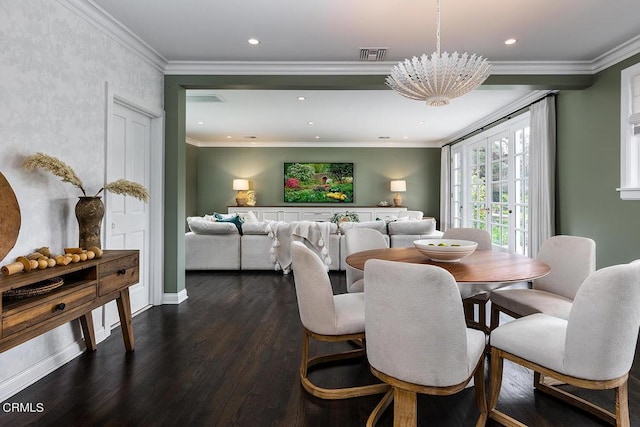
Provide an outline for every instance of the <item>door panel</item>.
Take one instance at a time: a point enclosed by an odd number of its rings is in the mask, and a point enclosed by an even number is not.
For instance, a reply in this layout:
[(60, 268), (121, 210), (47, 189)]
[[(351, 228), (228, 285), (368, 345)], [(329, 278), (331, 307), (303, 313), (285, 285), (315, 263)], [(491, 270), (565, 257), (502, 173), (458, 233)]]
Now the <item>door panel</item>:
[[(147, 204), (133, 197), (120, 195), (109, 192), (106, 196), (107, 206), (106, 231), (108, 248), (119, 249), (140, 249), (140, 282), (130, 288), (131, 304), (132, 313), (148, 307), (151, 303), (149, 280), (149, 213)], [(150, 151), (151, 119), (146, 116), (116, 103), (113, 110), (111, 138), (107, 148), (107, 182), (112, 182), (118, 179), (125, 179), (139, 183), (148, 189), (150, 182), (150, 169), (149, 165)]]

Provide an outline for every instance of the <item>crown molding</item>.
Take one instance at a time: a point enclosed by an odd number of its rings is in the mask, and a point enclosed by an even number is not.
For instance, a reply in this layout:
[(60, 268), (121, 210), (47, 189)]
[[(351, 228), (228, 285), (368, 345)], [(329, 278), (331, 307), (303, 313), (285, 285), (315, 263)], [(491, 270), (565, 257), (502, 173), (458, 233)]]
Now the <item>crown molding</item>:
[[(169, 61), (165, 70), (165, 75), (387, 75), (397, 62), (382, 61), (378, 62), (345, 61), (341, 62), (317, 62), (239, 61)], [(591, 63), (587, 61), (570, 62), (566, 61), (491, 61), (492, 70), (491, 74), (507, 74), (518, 75), (541, 74), (590, 74), (594, 71)]]
[(75, 13), (86, 22), (113, 40), (118, 43), (128, 51), (153, 66), (159, 71), (164, 72), (167, 66), (168, 62), (165, 58), (149, 45), (118, 21), (111, 15), (91, 0), (58, 0), (59, 3)]
[(636, 54), (640, 53), (640, 35), (639, 35), (619, 45), (607, 52), (594, 59), (592, 63), (594, 73), (600, 72)]
[(346, 142), (319, 142), (315, 141), (309, 142), (283, 142), (271, 141), (267, 142), (245, 141), (230, 141), (212, 142), (202, 141), (188, 137), (184, 139), (186, 143), (201, 148), (212, 148), (229, 147), (238, 148), (242, 147), (251, 148), (440, 148), (442, 144), (438, 141), (432, 142), (410, 142), (404, 141), (400, 142), (386, 141), (382, 142), (378, 141)]

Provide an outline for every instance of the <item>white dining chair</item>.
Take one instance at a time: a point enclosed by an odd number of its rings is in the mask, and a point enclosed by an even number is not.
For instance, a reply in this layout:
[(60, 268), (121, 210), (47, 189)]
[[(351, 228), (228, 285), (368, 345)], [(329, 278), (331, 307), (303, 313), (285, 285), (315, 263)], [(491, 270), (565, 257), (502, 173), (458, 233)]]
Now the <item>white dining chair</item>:
[(499, 323), (499, 317), (501, 312), (516, 318), (536, 313), (543, 313), (562, 318), (567, 320), (576, 293), (584, 281), (596, 269), (596, 244), (592, 239), (578, 236), (558, 235), (545, 240), (536, 258), (550, 266), (549, 274), (532, 281), (532, 289), (499, 289), (492, 291), (490, 295), (491, 305), (491, 313), (490, 330), (495, 329)]
[[(527, 316), (507, 323), (493, 330), (490, 335), (491, 357), (489, 405), (490, 417), (502, 424), (510, 426), (520, 425), (512, 418), (496, 409), (502, 381), (503, 360), (514, 362), (534, 371), (534, 387), (538, 390), (572, 404), (616, 426), (629, 426), (629, 417), (627, 381), (633, 361), (640, 328), (640, 263), (608, 267), (592, 273), (584, 282), (575, 295), (568, 320), (540, 313)], [(541, 376), (548, 376), (570, 385), (591, 390), (615, 389), (615, 413), (573, 395), (568, 390), (541, 382)]]
[[(357, 252), (374, 249), (383, 249), (389, 246), (383, 234), (376, 230), (362, 227), (349, 229), (345, 234), (345, 244), (346, 256), (350, 255)], [(345, 270), (346, 274), (346, 286), (348, 292), (364, 292), (364, 272), (347, 265)]]
[(371, 259), (365, 263), (366, 290), (364, 294), (365, 300), (366, 345), (369, 362), (374, 375), (393, 387), (376, 407), (368, 419), (367, 426), (374, 426), (385, 409), (394, 401), (394, 426), (415, 426), (417, 422), (416, 393), (444, 396), (461, 392), (473, 377), (477, 402), (480, 414), (476, 425), (485, 425), (487, 414), (484, 386), (484, 363), (485, 333), (466, 327), (460, 293), (454, 277), (447, 271), (436, 266)]
[(311, 381), (308, 376), (309, 368), (324, 363), (366, 356), (362, 347), (340, 353), (309, 357), (309, 342), (311, 338), (324, 342), (362, 342), (365, 336), (364, 305), (364, 297), (362, 293), (334, 295), (328, 274), (321, 259), (301, 242), (293, 241), (291, 245), (292, 265), (300, 319), (303, 326), (303, 335), (300, 377), (303, 388), (313, 396), (323, 399), (341, 399), (383, 393), (390, 388), (384, 384), (377, 384), (331, 389), (319, 386)]
[[(463, 299), (463, 303), (467, 325), (488, 333), (489, 329), (486, 317), (486, 308), (489, 297), (489, 291), (483, 291), (472, 295)], [(493, 246), (491, 236), (487, 231), (475, 228), (462, 228), (451, 228), (445, 231), (443, 235), (443, 239), (455, 239), (475, 241), (478, 245), (476, 250), (493, 250)], [(475, 307), (478, 306), (478, 320), (475, 319)], [(464, 286), (469, 287), (469, 285)]]

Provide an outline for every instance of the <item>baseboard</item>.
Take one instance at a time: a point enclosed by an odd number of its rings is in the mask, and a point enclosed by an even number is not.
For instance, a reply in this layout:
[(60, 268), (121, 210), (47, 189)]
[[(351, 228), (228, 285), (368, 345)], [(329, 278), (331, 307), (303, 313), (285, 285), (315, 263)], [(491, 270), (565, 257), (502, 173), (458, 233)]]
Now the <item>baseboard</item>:
[(163, 293), (161, 303), (164, 304), (171, 304), (176, 305), (181, 303), (187, 299), (188, 298), (186, 289), (183, 289), (183, 290), (177, 293)]
[(85, 348), (84, 339), (72, 343), (57, 353), (51, 355), (12, 377), (0, 384), (0, 402), (4, 401), (41, 379), (78, 356), (84, 352)]

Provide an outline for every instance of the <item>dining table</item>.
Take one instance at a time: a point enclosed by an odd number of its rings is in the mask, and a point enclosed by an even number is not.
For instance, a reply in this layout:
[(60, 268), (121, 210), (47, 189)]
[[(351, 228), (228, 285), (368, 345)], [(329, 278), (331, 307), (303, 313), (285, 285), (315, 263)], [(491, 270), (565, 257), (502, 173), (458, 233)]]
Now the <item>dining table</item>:
[(363, 270), (367, 260), (376, 259), (400, 262), (438, 266), (450, 272), (458, 284), (463, 298), (515, 283), (526, 282), (542, 277), (549, 273), (550, 267), (544, 262), (522, 255), (494, 250), (478, 250), (456, 262), (436, 262), (420, 252), (414, 247), (394, 247), (396, 248), (375, 249), (354, 253), (346, 257), (346, 263), (355, 269)]

